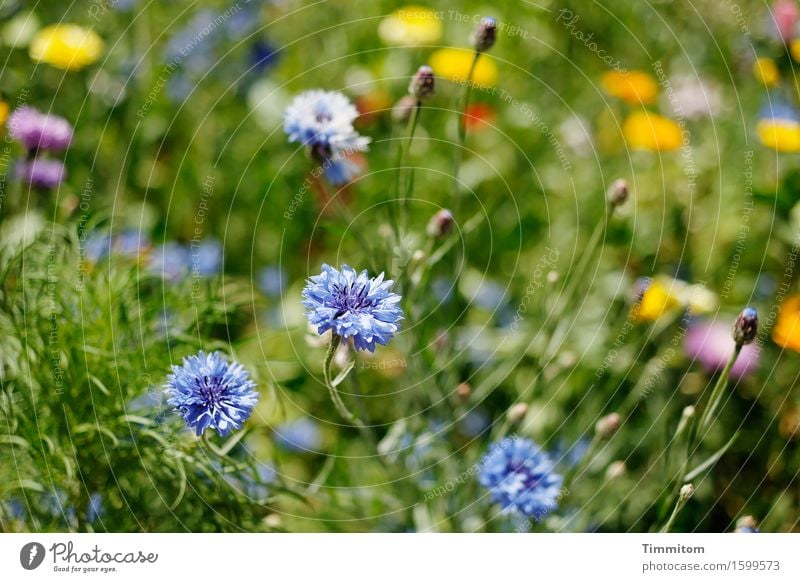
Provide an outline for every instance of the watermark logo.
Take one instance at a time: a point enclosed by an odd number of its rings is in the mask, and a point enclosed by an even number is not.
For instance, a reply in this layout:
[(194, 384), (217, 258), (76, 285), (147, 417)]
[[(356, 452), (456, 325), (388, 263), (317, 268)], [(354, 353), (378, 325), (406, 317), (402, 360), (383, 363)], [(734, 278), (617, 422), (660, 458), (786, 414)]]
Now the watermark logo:
[(45, 557), (46, 552), (44, 546), (37, 542), (30, 542), (23, 546), (20, 552), (20, 562), (23, 568), (27, 570), (33, 570), (41, 565)]

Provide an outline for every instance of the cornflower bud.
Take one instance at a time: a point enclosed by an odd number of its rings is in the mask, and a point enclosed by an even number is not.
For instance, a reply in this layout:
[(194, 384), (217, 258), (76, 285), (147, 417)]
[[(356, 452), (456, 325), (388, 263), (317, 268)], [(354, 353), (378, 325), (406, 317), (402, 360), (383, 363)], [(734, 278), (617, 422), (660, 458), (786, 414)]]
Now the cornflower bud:
[(490, 49), (495, 43), (498, 23), (496, 19), (489, 17), (483, 17), (472, 36), (471, 41), (472, 45), (478, 53), (484, 52)]
[(609, 188), (607, 192), (607, 200), (613, 208), (620, 206), (627, 201), (629, 193), (628, 184), (626, 180), (620, 178), (614, 181)]
[(428, 235), (433, 238), (439, 238), (447, 235), (453, 230), (454, 222), (454, 218), (452, 212), (447, 209), (441, 209), (430, 218), (426, 230)]
[(435, 91), (435, 79), (433, 70), (430, 66), (422, 65), (410, 81), (408, 92), (420, 102), (432, 96)]
[(756, 337), (758, 329), (758, 320), (757, 311), (751, 307), (747, 307), (741, 312), (736, 321), (733, 331), (733, 338), (737, 345), (746, 345), (752, 343)]
[(605, 416), (598, 420), (595, 426), (595, 433), (602, 439), (607, 439), (614, 435), (621, 425), (621, 417), (616, 411)]
[(521, 422), (527, 414), (529, 409), (528, 404), (524, 403), (517, 403), (510, 408), (507, 414), (508, 419), (511, 423), (515, 424)]

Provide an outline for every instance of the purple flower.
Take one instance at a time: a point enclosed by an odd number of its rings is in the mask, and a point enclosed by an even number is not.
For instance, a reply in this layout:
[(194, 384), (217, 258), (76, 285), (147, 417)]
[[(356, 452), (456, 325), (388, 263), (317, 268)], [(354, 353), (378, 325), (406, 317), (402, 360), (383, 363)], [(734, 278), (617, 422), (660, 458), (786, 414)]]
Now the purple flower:
[(556, 508), (561, 494), (562, 476), (555, 472), (554, 464), (548, 454), (532, 441), (526, 438), (508, 437), (492, 446), (481, 462), (479, 476), (479, 483), (490, 491), (492, 501), (501, 505), (505, 512), (516, 513), (540, 519)]
[[(729, 325), (715, 321), (702, 321), (692, 325), (688, 331), (684, 343), (684, 348), (687, 355), (701, 363), (705, 369), (711, 372), (723, 369), (734, 350), (735, 345)], [(757, 347), (751, 344), (743, 346), (740, 354), (731, 371), (732, 376), (738, 378), (754, 370), (759, 362), (759, 353)]]
[(45, 114), (30, 106), (23, 106), (13, 112), (8, 121), (8, 125), (11, 137), (21, 143), (29, 150), (43, 150), (58, 151), (66, 149), (72, 140), (73, 130), (70, 124), (63, 118), (53, 115)]
[(57, 160), (38, 157), (29, 161), (21, 162), (18, 170), (22, 179), (30, 185), (46, 189), (52, 189), (57, 187), (67, 176), (66, 170), (63, 163)]
[(314, 159), (325, 167), (325, 177), (334, 185), (347, 183), (357, 176), (360, 170), (357, 164), (350, 159), (351, 154), (367, 150), (370, 139), (359, 135), (352, 125), (358, 115), (358, 111), (345, 95), (334, 91), (312, 90), (298, 95), (286, 109), (284, 121), (284, 130), (290, 142), (298, 142), (308, 147)]
[(360, 274), (347, 265), (343, 265), (340, 271), (326, 264), (322, 264), (322, 274), (310, 277), (302, 295), (304, 299), (303, 304), (308, 310), (306, 314), (310, 323), (315, 327), (320, 335), (329, 330), (345, 339), (352, 337), (355, 349), (373, 352), (377, 344), (386, 345), (398, 329), (397, 323), (403, 318), (402, 309), (397, 305), (402, 297), (389, 291), (394, 281), (385, 281), (383, 273), (372, 279), (364, 269)]
[(186, 247), (178, 243), (173, 242), (169, 242), (158, 248), (151, 254), (148, 268), (150, 273), (161, 277), (169, 281), (176, 282), (180, 280), (188, 273), (189, 259), (189, 254)]
[(208, 428), (213, 428), (219, 435), (224, 436), (234, 429), (238, 430), (249, 417), (258, 400), (259, 395), (247, 371), (238, 363), (229, 364), (220, 352), (206, 353), (201, 351), (196, 355), (184, 358), (182, 366), (172, 366), (173, 373), (169, 375), (165, 389), (170, 397), (168, 401), (183, 418), (188, 427), (195, 429), (198, 437)]
[(150, 244), (149, 238), (147, 234), (135, 229), (125, 229), (120, 234), (113, 236), (112, 246), (112, 250), (123, 256), (133, 258), (138, 257), (149, 248)]

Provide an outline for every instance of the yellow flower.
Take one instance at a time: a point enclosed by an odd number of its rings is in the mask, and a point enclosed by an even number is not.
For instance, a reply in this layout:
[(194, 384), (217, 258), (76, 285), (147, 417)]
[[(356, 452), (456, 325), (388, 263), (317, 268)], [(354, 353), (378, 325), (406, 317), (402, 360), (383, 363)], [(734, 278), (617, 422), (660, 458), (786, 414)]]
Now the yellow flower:
[(610, 95), (633, 105), (640, 104), (650, 104), (654, 103), (659, 91), (656, 81), (652, 76), (644, 72), (635, 70), (624, 73), (620, 71), (609, 71), (603, 74), (601, 81), (604, 90)]
[(683, 304), (688, 307), (693, 315), (707, 314), (715, 311), (717, 307), (718, 301), (717, 295), (704, 285), (697, 284), (691, 285), (679, 280), (675, 280), (677, 287), (676, 294)]
[(0, 100), (0, 126), (4, 125), (8, 117), (9, 111), (9, 106), (5, 101)]
[(425, 7), (410, 5), (397, 10), (381, 21), (377, 32), (385, 43), (397, 45), (420, 45), (433, 43), (441, 39), (442, 25), (435, 12)]
[[(458, 82), (466, 82), (475, 54), (474, 50), (451, 48), (436, 50), (430, 57), (430, 64), (437, 76)], [(492, 86), (498, 81), (498, 71), (494, 62), (489, 56), (482, 54), (476, 64), (472, 79), (475, 85)]]
[(759, 121), (756, 128), (759, 139), (763, 145), (779, 152), (794, 153), (800, 151), (800, 124), (796, 121), (788, 119), (783, 119), (773, 118), (771, 119), (763, 119)]
[(682, 304), (672, 285), (666, 284), (660, 280), (651, 280), (642, 295), (641, 299), (634, 308), (633, 313), (634, 319), (641, 322), (646, 321), (655, 321), (668, 312), (680, 307)]
[(800, 62), (800, 38), (791, 41), (789, 46), (790, 50), (790, 53), (792, 57), (796, 62)]
[(682, 133), (678, 123), (656, 114), (644, 111), (631, 113), (623, 124), (623, 133), (628, 144), (631, 148), (653, 151), (672, 151), (678, 149), (682, 143)]
[(46, 63), (61, 69), (70, 70), (79, 70), (95, 62), (100, 56), (104, 48), (104, 44), (101, 38), (92, 31), (73, 24), (58, 24), (46, 27), (39, 31), (33, 39), (30, 46), (29, 53), (33, 60)]
[(800, 295), (794, 295), (786, 299), (781, 306), (775, 326), (772, 332), (773, 341), (781, 347), (800, 352)]
[(756, 79), (768, 87), (772, 87), (776, 85), (780, 79), (780, 74), (775, 61), (769, 58), (757, 58), (753, 67), (753, 73)]

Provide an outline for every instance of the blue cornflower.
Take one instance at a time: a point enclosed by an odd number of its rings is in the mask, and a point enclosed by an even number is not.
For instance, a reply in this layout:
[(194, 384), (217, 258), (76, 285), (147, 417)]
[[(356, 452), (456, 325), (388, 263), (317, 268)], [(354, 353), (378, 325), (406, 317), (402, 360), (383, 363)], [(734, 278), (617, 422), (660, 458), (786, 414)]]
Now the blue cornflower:
[(797, 109), (787, 102), (783, 100), (776, 100), (762, 104), (759, 114), (759, 119), (769, 119), (777, 121), (782, 121), (794, 123), (800, 122), (800, 113)]
[(95, 492), (90, 495), (86, 513), (87, 521), (91, 523), (98, 519), (102, 519), (105, 513), (105, 508), (102, 494), (98, 492)]
[(190, 260), (189, 252), (185, 246), (175, 242), (167, 242), (167, 243), (155, 249), (149, 258), (148, 270), (152, 274), (173, 282), (177, 282), (187, 274)]
[(472, 438), (477, 437), (485, 431), (490, 424), (490, 419), (484, 411), (480, 410), (472, 410), (459, 420), (459, 431), (465, 436)]
[(273, 45), (266, 41), (258, 40), (250, 47), (250, 63), (255, 72), (263, 73), (267, 69), (272, 66), (278, 61), (280, 48)]
[(207, 277), (215, 275), (220, 272), (223, 258), (223, 249), (221, 243), (212, 237), (198, 242), (192, 241), (190, 250), (191, 252), (191, 269), (194, 274)]
[(148, 235), (136, 229), (126, 229), (112, 238), (112, 250), (124, 256), (134, 258), (139, 256), (150, 247), (150, 241)]
[(110, 253), (111, 239), (108, 235), (97, 232), (92, 232), (86, 237), (83, 250), (86, 260), (92, 263), (96, 263), (105, 258)]
[(341, 184), (353, 179), (360, 169), (348, 156), (357, 151), (365, 151), (371, 139), (359, 135), (352, 125), (358, 114), (357, 109), (343, 94), (331, 91), (313, 90), (298, 95), (286, 109), (284, 121), (284, 130), (291, 142), (301, 143), (309, 148), (313, 158), (325, 168), (326, 178), (334, 184)]
[(319, 451), (322, 445), (322, 435), (318, 423), (311, 419), (306, 417), (302, 417), (285, 423), (275, 428), (275, 440), (278, 445), (287, 450), (297, 452), (312, 452)]
[(338, 185), (347, 184), (356, 178), (362, 172), (362, 167), (357, 161), (350, 157), (347, 148), (339, 150), (339, 146), (334, 146), (331, 155), (328, 159), (323, 160), (323, 165), (325, 177), (331, 184)]
[(735, 533), (760, 533), (757, 522), (753, 516), (748, 515), (744, 516), (737, 521), (736, 526)]
[(508, 437), (493, 445), (480, 464), (479, 483), (490, 491), (493, 502), (500, 503), (505, 511), (519, 513), (539, 519), (557, 507), (564, 477), (554, 472), (554, 464), (547, 453), (532, 441), (526, 438)]
[(258, 279), (259, 283), (259, 287), (264, 294), (271, 297), (280, 297), (285, 289), (288, 276), (284, 268), (279, 265), (271, 265), (265, 267), (260, 271)]
[(307, 316), (310, 323), (317, 328), (318, 333), (322, 334), (329, 330), (334, 334), (346, 338), (352, 338), (355, 349), (374, 351), (377, 344), (386, 345), (398, 329), (397, 322), (403, 318), (403, 311), (397, 304), (402, 297), (389, 291), (394, 281), (389, 280), (385, 281), (383, 273), (371, 279), (365, 269), (359, 274), (351, 267), (343, 265), (340, 271), (324, 263), (321, 274), (310, 278), (302, 293), (304, 306), (308, 308)]
[(164, 56), (165, 60), (184, 66), (198, 72), (203, 71), (204, 65), (214, 65), (211, 55), (219, 40), (217, 21), (221, 15), (214, 9), (205, 9), (196, 12), (185, 26), (172, 35), (166, 45)]
[(265, 501), (269, 495), (269, 490), (268, 486), (276, 481), (277, 475), (277, 471), (272, 465), (266, 464), (259, 464), (256, 470), (257, 474), (257, 478), (250, 476), (246, 476), (244, 480), (244, 490), (248, 497), (257, 501)]
[(169, 375), (165, 388), (170, 397), (168, 401), (183, 418), (188, 427), (195, 429), (199, 437), (209, 426), (222, 436), (227, 434), (233, 429), (239, 429), (244, 421), (250, 416), (259, 396), (255, 389), (255, 383), (249, 379), (248, 372), (238, 363), (229, 364), (219, 351), (207, 354), (201, 350), (197, 355), (184, 358), (182, 366), (172, 366), (173, 373)]

